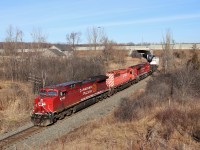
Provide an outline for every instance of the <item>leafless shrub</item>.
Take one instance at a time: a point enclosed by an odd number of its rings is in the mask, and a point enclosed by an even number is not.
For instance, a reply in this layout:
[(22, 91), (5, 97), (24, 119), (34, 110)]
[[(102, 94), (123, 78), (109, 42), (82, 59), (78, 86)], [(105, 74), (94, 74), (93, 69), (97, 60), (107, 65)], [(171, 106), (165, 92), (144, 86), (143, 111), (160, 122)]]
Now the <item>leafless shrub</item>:
[(186, 134), (190, 135), (191, 136), (196, 140), (195, 138), (200, 138), (199, 134), (198, 136), (200, 125), (200, 120), (199, 122), (200, 117), (199, 113), (200, 113), (199, 109), (195, 109), (190, 111), (182, 111), (176, 108), (167, 108), (157, 113), (156, 118), (163, 126), (164, 127), (160, 133), (165, 139), (169, 139), (171, 134), (175, 131), (178, 131), (181, 135)]
[(187, 61), (187, 67), (191, 67), (189, 68), (193, 67), (191, 68), (195, 70), (200, 70), (200, 61), (198, 57), (198, 53), (195, 51), (193, 51), (193, 54), (191, 59)]
[(114, 114), (115, 118), (117, 118), (118, 121), (132, 121), (133, 117), (137, 117), (136, 114), (133, 113), (133, 108), (134, 106), (130, 99), (126, 98), (123, 98), (121, 104), (120, 103), (120, 107), (117, 111), (116, 110)]
[(200, 89), (200, 72), (192, 67), (184, 67), (182, 68), (167, 74), (162, 74), (158, 76), (152, 80), (148, 82), (146, 90), (146, 94), (150, 94), (149, 93), (156, 95), (156, 97), (160, 100), (158, 101), (166, 100), (169, 98), (171, 98), (175, 100), (180, 100), (187, 99), (187, 97), (198, 97), (200, 94), (199, 95)]
[(125, 63), (125, 59), (126, 55), (127, 55), (125, 51), (121, 50), (115, 50), (114, 53), (113, 57), (114, 55), (114, 62), (122, 65)]
[(186, 55), (184, 51), (179, 51), (181, 52), (177, 51), (176, 51), (172, 54), (177, 58), (182, 59), (186, 58)]
[(162, 47), (163, 51), (162, 56), (162, 65), (164, 73), (170, 73), (168, 72), (172, 71), (174, 65), (173, 52), (173, 43), (174, 45), (172, 38), (172, 36), (170, 31), (169, 29), (166, 33), (165, 37), (163, 37), (163, 42)]
[(172, 78), (174, 90), (174, 95), (175, 93), (176, 98), (185, 99), (189, 96), (193, 97), (195, 96), (199, 96), (200, 88), (199, 89), (200, 80), (199, 82), (200, 76), (200, 72), (198, 70), (194, 70), (193, 67), (186, 67), (172, 73)]
[(145, 94), (146, 93), (148, 95), (154, 95), (158, 101), (162, 101), (163, 102), (167, 100), (167, 98), (171, 96), (171, 91), (172, 93), (171, 89), (172, 90), (170, 86), (172, 82), (171, 80), (171, 76), (168, 74), (163, 74), (159, 76), (158, 76), (152, 80), (148, 82), (146, 90)]
[(117, 49), (115, 49), (115, 46), (118, 45), (114, 42), (107, 39), (109, 38), (104, 38), (103, 40), (103, 44), (104, 48), (103, 53), (104, 59), (107, 61), (114, 61), (116, 63), (120, 64), (124, 64), (125, 62), (125, 57), (127, 56), (127, 52), (123, 50)]
[(192, 47), (193, 52), (194, 51), (198, 50), (198, 48), (197, 44), (193, 44)]
[(113, 60), (114, 58), (114, 47), (116, 44), (116, 43), (110, 40), (106, 37), (104, 37), (102, 43), (103, 47), (104, 45), (103, 54), (105, 61)]
[(138, 119), (144, 115), (144, 113), (156, 105), (156, 99), (154, 95), (148, 94), (150, 95), (143, 95), (133, 99), (124, 98), (122, 99), (120, 107), (115, 111), (114, 115), (117, 121), (123, 122), (126, 121), (130, 121)]
[(183, 112), (175, 108), (167, 108), (162, 111), (158, 112), (156, 116), (155, 116), (157, 120), (161, 122), (164, 126), (166, 130), (162, 133), (165, 139), (169, 139), (170, 137), (170, 136), (175, 129), (179, 131), (180, 132), (179, 126), (182, 130), (187, 128), (187, 123), (184, 121), (188, 118), (187, 117), (186, 113)]

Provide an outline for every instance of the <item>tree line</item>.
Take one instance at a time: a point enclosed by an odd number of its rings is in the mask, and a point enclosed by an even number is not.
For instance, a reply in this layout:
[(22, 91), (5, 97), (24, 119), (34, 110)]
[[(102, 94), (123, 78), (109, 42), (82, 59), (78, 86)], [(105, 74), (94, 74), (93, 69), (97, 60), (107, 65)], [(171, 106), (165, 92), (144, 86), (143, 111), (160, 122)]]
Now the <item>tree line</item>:
[[(81, 80), (91, 76), (105, 73), (105, 62), (110, 60), (114, 60), (123, 63), (125, 59), (118, 53), (122, 53), (121, 52), (113, 48), (116, 43), (108, 39), (103, 29), (95, 27), (88, 29), (88, 38), (89, 44), (93, 46), (93, 50), (97, 50), (97, 46), (100, 44), (104, 45), (102, 56), (90, 56), (86, 58), (81, 58), (76, 55), (76, 46), (80, 41), (81, 32), (72, 32), (66, 35), (66, 42), (73, 50), (75, 54), (70, 57), (58, 57), (60, 58), (52, 57), (45, 57), (41, 55), (39, 49), (48, 48), (51, 44), (47, 42), (47, 36), (39, 29), (35, 29), (31, 34), (33, 42), (27, 44), (24, 40), (24, 35), (23, 31), (17, 28), (10, 26), (7, 30), (5, 40), (1, 44), (1, 48), (5, 50), (1, 53), (0, 66), (0, 79), (5, 80), (18, 81), (25, 82), (29, 80), (30, 75), (41, 78), (42, 86), (54, 84), (64, 82), (71, 80)], [(24, 50), (28, 48), (33, 50), (28, 52)]]

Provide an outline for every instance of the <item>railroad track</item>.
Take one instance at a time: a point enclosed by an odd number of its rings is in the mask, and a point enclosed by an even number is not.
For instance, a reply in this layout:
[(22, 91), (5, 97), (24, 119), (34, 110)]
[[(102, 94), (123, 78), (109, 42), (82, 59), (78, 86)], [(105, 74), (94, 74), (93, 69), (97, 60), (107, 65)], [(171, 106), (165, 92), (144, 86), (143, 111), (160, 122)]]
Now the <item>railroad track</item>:
[(23, 130), (13, 134), (0, 140), (0, 149), (5, 149), (9, 147), (9, 145), (12, 145), (16, 143), (21, 140), (26, 139), (26, 138), (34, 133), (38, 132), (43, 129), (40, 127), (34, 126), (30, 126), (32, 127), (29, 127)]

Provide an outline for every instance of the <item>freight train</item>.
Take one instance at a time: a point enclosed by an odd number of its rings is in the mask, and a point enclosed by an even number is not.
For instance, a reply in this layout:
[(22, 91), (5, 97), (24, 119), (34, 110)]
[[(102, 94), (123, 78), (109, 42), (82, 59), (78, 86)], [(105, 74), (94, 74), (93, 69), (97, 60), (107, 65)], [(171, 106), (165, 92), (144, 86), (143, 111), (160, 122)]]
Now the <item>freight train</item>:
[(68, 116), (80, 110), (93, 104), (106, 98), (111, 96), (119, 91), (120, 91), (143, 79), (152, 73), (156, 69), (155, 65), (150, 65), (148, 61), (144, 63), (142, 63), (132, 66), (128, 67), (124, 69), (115, 70), (108, 72), (104, 75), (93, 76), (81, 81), (71, 81), (64, 83), (46, 87), (41, 89), (38, 97), (34, 101), (34, 105), (33, 110), (31, 116), (31, 120), (35, 125), (40, 126), (46, 126), (55, 123), (58, 119), (62, 119), (66, 116)]

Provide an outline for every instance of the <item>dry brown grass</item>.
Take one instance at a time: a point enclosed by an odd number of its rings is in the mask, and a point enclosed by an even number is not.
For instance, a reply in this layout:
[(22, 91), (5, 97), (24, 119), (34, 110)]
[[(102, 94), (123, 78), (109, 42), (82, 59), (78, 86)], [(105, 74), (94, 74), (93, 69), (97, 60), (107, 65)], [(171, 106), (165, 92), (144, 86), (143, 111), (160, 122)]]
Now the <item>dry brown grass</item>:
[[(50, 145), (48, 145), (48, 149), (68, 149), (75, 150), (79, 149), (84, 150), (92, 149), (98, 150), (105, 149), (122, 150), (126, 149), (130, 150), (134, 149), (135, 150), (145, 149), (149, 150), (172, 149), (188, 149), (195, 150), (200, 148), (199, 144), (193, 139), (190, 133), (190, 129), (193, 129), (194, 125), (193, 119), (197, 116), (197, 112), (195, 112), (195, 117), (190, 118), (187, 116), (193, 116), (193, 113), (186, 115), (183, 110), (183, 108), (177, 107), (169, 109), (168, 107), (167, 110), (165, 105), (161, 107), (157, 107), (148, 111), (140, 118), (136, 120), (129, 122), (119, 122), (113, 119), (113, 114), (102, 119), (91, 122), (86, 125), (79, 128), (67, 135), (61, 138)], [(188, 122), (185, 121), (186, 118)], [(173, 124), (175, 120), (175, 125)], [(198, 109), (200, 108), (198, 105)]]
[(92, 56), (102, 56), (103, 55), (103, 51), (101, 50), (95, 50), (97, 51), (93, 50), (81, 50), (83, 51), (79, 50), (81, 51), (76, 51), (76, 55), (79, 57), (83, 57)]
[[(65, 149), (78, 150), (76, 149), (85, 150), (91, 150), (95, 149), (100, 150), (105, 149), (122, 150), (126, 149), (130, 150), (134, 149), (135, 150), (145, 149), (149, 150), (172, 149), (188, 149), (195, 150), (200, 148), (199, 144), (192, 138), (189, 132), (185, 132), (181, 127), (182, 122), (181, 118), (182, 114), (177, 110), (173, 110), (169, 112), (164, 107), (159, 107), (154, 110), (149, 110), (148, 115), (147, 113), (141, 118), (137, 120), (129, 122), (119, 122), (113, 119), (113, 114), (110, 115), (102, 119), (91, 122), (85, 125), (65, 136), (55, 141), (50, 145), (48, 143), (48, 149)], [(179, 126), (174, 126), (170, 121), (174, 116), (168, 114), (171, 113), (178, 115), (175, 119)], [(164, 122), (160, 121), (162, 117), (158, 119), (158, 114), (167, 112), (166, 117)], [(176, 120), (180, 119), (180, 123)]]
[(32, 93), (32, 86), (29, 84), (22, 83), (18, 82), (5, 81), (1, 81), (0, 98), (0, 133), (7, 132), (8, 130), (12, 130), (12, 129), (21, 125), (24, 121), (29, 120), (29, 115), (32, 108), (32, 107), (34, 96)]

